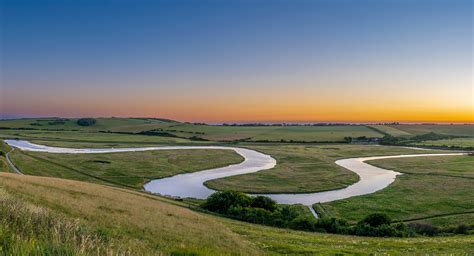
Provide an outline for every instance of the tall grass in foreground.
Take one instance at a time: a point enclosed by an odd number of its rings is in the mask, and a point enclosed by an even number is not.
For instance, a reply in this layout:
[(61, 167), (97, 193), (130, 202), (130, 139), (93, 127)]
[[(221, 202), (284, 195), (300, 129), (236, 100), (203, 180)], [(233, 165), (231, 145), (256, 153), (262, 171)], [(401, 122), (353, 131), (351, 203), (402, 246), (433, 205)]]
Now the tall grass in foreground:
[(0, 255), (121, 255), (130, 254), (126, 251), (116, 250), (111, 249), (112, 245), (106, 235), (98, 230), (93, 230), (83, 225), (77, 220), (69, 219), (61, 215), (52, 212), (44, 208), (36, 207), (13, 198), (3, 193), (0, 189)]

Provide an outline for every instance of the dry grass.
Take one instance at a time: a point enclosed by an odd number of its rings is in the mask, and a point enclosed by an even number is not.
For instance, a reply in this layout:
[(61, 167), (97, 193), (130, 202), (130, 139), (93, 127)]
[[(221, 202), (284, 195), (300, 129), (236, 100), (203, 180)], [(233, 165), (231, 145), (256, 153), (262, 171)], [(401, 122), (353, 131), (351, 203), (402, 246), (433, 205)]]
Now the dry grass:
[(169, 203), (169, 201), (152, 196), (143, 196), (137, 192), (133, 192), (104, 186), (60, 179), (18, 175), (4, 173), (0, 175), (0, 186), (13, 195), (36, 204), (40, 204), (70, 217), (84, 219), (92, 226), (106, 231), (114, 241), (137, 254), (148, 255), (194, 252), (202, 254), (218, 254), (223, 255), (233, 252), (245, 254), (252, 254), (257, 253), (249, 243), (231, 231), (214, 218)]

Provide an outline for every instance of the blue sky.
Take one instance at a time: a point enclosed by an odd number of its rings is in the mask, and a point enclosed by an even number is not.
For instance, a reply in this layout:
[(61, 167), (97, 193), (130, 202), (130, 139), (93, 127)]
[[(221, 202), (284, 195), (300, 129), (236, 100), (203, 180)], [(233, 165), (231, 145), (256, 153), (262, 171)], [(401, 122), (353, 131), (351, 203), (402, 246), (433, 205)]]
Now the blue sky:
[[(173, 118), (218, 121), (239, 120), (324, 120), (328, 119), (347, 120), (399, 119), (414, 120), (424, 115), (431, 116), (442, 110), (454, 120), (472, 109), (472, 1), (361, 0), (293, 1), (150, 1), (43, 1), (3, 0), (1, 21), (2, 71), (1, 91), (3, 115), (23, 115), (160, 116)], [(371, 106), (370, 102), (376, 103), (388, 113), (385, 118), (378, 113), (364, 115), (364, 110)], [(410, 106), (416, 116), (409, 112), (404, 106)], [(261, 113), (253, 114), (255, 108), (261, 109)]]

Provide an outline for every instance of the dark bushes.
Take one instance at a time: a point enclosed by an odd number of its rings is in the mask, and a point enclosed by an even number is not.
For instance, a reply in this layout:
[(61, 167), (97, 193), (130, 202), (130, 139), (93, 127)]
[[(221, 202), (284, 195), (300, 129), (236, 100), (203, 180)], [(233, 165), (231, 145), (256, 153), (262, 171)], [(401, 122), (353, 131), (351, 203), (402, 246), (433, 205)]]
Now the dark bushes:
[(420, 234), (425, 235), (432, 236), (436, 235), (439, 231), (438, 228), (430, 224), (426, 223), (421, 223), (415, 222), (413, 223), (409, 223), (408, 226), (417, 233)]
[(278, 205), (273, 199), (263, 196), (250, 197), (246, 193), (230, 191), (224, 191), (212, 194), (201, 206), (202, 208), (228, 216), (232, 218), (258, 224), (262, 224), (271, 226), (288, 228), (307, 231), (315, 231), (335, 233), (348, 233), (348, 226), (346, 221), (334, 218), (327, 218), (317, 220), (306, 211), (305, 207), (298, 205)]
[(91, 126), (95, 124), (96, 124), (96, 119), (92, 118), (82, 118), (77, 120), (77, 124), (80, 126)]
[(473, 225), (469, 225), (461, 224), (456, 227), (452, 227), (444, 228), (442, 229), (432, 225), (432, 224), (420, 222), (414, 222), (408, 224), (409, 228), (414, 232), (421, 235), (430, 236), (444, 235), (451, 234), (468, 234), (474, 230), (474, 226)]
[(278, 205), (273, 199), (263, 196), (251, 197), (244, 193), (231, 191), (225, 191), (212, 194), (201, 206), (202, 208), (225, 215), (232, 218), (253, 223), (298, 230), (322, 232), (363, 236), (386, 237), (408, 237), (417, 235), (425, 235), (432, 236), (440, 234), (466, 234), (473, 230), (473, 226), (460, 225), (456, 228), (441, 230), (429, 224), (419, 223), (410, 223), (408, 226), (403, 223), (398, 223), (392, 224), (390, 219), (387, 215), (379, 213), (370, 214), (355, 225), (350, 225), (346, 220), (337, 218), (329, 218), (325, 217), (317, 219), (310, 215), (304, 207), (300, 205)]
[(385, 214), (376, 213), (372, 214), (371, 214), (365, 217), (360, 223), (369, 225), (372, 227), (379, 227), (382, 225), (388, 225), (391, 223), (391, 219)]
[(256, 208), (260, 208), (265, 209), (269, 211), (273, 211), (276, 210), (277, 206), (276, 202), (270, 198), (263, 196), (256, 196), (258, 197), (254, 197), (250, 206)]
[(279, 227), (290, 227), (295, 229), (312, 231), (314, 230), (313, 225), (316, 220), (312, 217), (302, 220), (304, 211), (301, 206), (293, 205), (277, 205), (275, 201), (270, 198), (262, 196), (252, 197), (242, 192), (226, 191), (213, 193), (201, 206), (204, 209), (226, 215), (232, 218), (241, 220), (253, 223), (262, 224)]
[(211, 195), (202, 206), (203, 208), (211, 211), (220, 213), (227, 214), (231, 212), (235, 212), (234, 208), (244, 208), (249, 207), (252, 202), (252, 198), (249, 196), (241, 192), (225, 191), (223, 192), (217, 192)]

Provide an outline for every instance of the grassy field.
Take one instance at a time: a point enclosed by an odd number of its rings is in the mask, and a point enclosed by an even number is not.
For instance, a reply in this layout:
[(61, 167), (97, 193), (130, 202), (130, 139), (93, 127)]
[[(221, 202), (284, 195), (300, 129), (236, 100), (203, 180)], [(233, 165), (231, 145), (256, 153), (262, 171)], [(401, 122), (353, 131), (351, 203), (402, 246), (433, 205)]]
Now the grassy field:
[(277, 145), (279, 146), (246, 145), (246, 147), (271, 155), (277, 160), (277, 165), (274, 169), (266, 170), (255, 173), (240, 175), (218, 179), (206, 182), (207, 186), (219, 190), (230, 189), (239, 191), (259, 193), (279, 193), (290, 192), (297, 193), (322, 191), (335, 189), (345, 187), (357, 181), (358, 177), (356, 174), (336, 165), (335, 160), (345, 158), (362, 156), (385, 155), (408, 153), (412, 154), (423, 153), (423, 151), (398, 147), (363, 145), (333, 144), (335, 145)]
[(426, 134), (431, 132), (439, 134), (447, 135), (462, 136), (469, 136), (474, 137), (474, 125), (392, 125), (388, 127), (390, 127), (412, 135), (419, 135)]
[[(424, 134), (432, 132), (445, 135), (464, 136), (474, 137), (474, 125), (373, 125), (369, 127), (363, 125), (343, 126), (226, 126), (191, 124), (168, 120), (148, 118), (96, 118), (97, 123), (91, 126), (77, 126), (77, 119), (38, 118), (34, 119), (0, 120), (0, 128), (8, 128), (13, 130), (0, 130), (0, 137), (13, 136), (46, 137), (42, 133), (46, 130), (75, 131), (83, 131), (86, 137), (92, 132), (119, 132), (136, 133), (153, 130), (167, 133), (181, 138), (176, 138), (151, 136), (155, 138), (136, 137), (137, 142), (175, 143), (186, 142), (185, 138), (199, 138), (212, 141), (235, 141), (239, 140), (258, 141), (278, 141), (323, 142), (342, 142), (345, 137), (382, 137), (384, 133), (399, 137), (406, 137)], [(65, 134), (58, 132), (54, 138), (64, 138)], [(115, 136), (111, 135), (107, 140), (113, 142)], [(36, 130), (19, 130), (27, 128)], [(48, 138), (54, 134), (47, 134)]]
[(172, 150), (117, 153), (97, 154), (56, 154), (36, 152), (24, 152), (17, 150), (11, 154), (11, 158), (24, 174), (42, 176), (57, 177), (98, 183), (119, 185), (131, 188), (141, 189), (146, 182), (152, 179), (161, 178), (178, 174), (225, 166), (241, 162), (245, 159), (232, 150)]
[(405, 174), (398, 177), (394, 183), (385, 189), (372, 194), (317, 205), (316, 208), (325, 215), (341, 217), (354, 222), (370, 213), (377, 212), (385, 213), (396, 220), (408, 220), (420, 219), (424, 222), (441, 225), (473, 224), (474, 204), (472, 197), (474, 185), (474, 156), (447, 156), (445, 157), (428, 157), (397, 159), (387, 159), (370, 161), (369, 163), (401, 172)]
[(90, 132), (76, 131), (55, 131), (33, 130), (0, 130), (0, 138), (9, 139), (25, 139), (34, 142), (50, 141), (53, 142), (57, 141), (58, 143), (69, 142), (77, 143), (78, 147), (84, 143), (105, 143), (111, 147), (126, 147), (130, 145), (164, 145), (187, 144), (193, 144), (197, 143), (186, 139), (170, 137), (138, 135), (120, 134), (108, 133)]
[[(200, 125), (183, 124), (165, 128), (163, 130), (172, 132), (185, 137), (195, 136), (210, 140), (219, 141), (245, 140), (254, 141), (305, 141), (305, 142), (343, 141), (346, 136), (357, 137), (363, 136), (370, 137), (381, 137), (381, 134), (370, 129), (365, 126), (263, 126), (214, 126)], [(188, 135), (182, 133), (187, 131)]]
[(453, 176), (460, 177), (474, 178), (474, 156), (463, 155), (461, 156), (418, 157), (416, 158), (402, 158), (386, 159), (369, 161), (368, 163), (388, 169), (397, 171), (408, 174), (431, 175)]
[[(0, 130), (0, 136), (5, 137), (53, 138), (60, 139), (67, 137), (68, 131), (81, 131), (84, 137), (92, 136), (89, 140), (93, 140), (97, 136), (90, 134), (100, 132), (98, 131), (136, 133), (153, 130), (157, 130), (161, 132), (165, 132), (181, 138), (174, 138), (158, 136), (143, 136), (133, 139), (138, 142), (142, 141), (159, 143), (186, 142), (185, 138), (198, 138), (213, 141), (234, 141), (239, 140), (262, 141), (297, 141), (310, 142), (343, 141), (345, 137), (359, 137), (363, 136), (370, 137), (380, 137), (384, 135), (363, 125), (357, 126), (225, 126), (192, 124), (158, 119), (122, 118), (97, 118), (97, 123), (91, 126), (81, 126), (77, 125), (77, 119), (69, 119), (57, 122), (58, 119), (46, 118), (48, 119), (32, 119), (0, 120), (0, 128), (10, 128)], [(116, 134), (107, 134), (103, 140), (107, 140), (113, 142)], [(54, 133), (43, 134), (51, 130), (59, 130)], [(36, 129), (34, 130), (17, 130), (19, 129)], [(144, 137), (154, 137), (151, 139)]]
[(407, 137), (412, 136), (412, 134), (402, 130), (396, 128), (396, 126), (382, 125), (372, 125), (369, 127), (371, 127), (384, 133), (396, 137)]
[(453, 139), (432, 140), (431, 140), (414, 143), (412, 143), (412, 145), (417, 146), (423, 146), (444, 147), (448, 147), (469, 148), (474, 148), (474, 138), (455, 138)]
[[(50, 252), (54, 249), (69, 252), (74, 256), (83, 248), (77, 239), (60, 241), (46, 238), (55, 237), (52, 233), (55, 229), (50, 228), (51, 223), (55, 225), (73, 223), (72, 228), (66, 232), (67, 238), (74, 234), (76, 225), (80, 225), (82, 229), (79, 237), (91, 237), (90, 241), (87, 245), (110, 253), (128, 252), (133, 255), (227, 255), (231, 254), (252, 255), (283, 255), (294, 254), (305, 255), (378, 254), (382, 255), (433, 254), (468, 255), (474, 253), (472, 246), (473, 235), (430, 238), (370, 238), (302, 232), (261, 226), (231, 220), (190, 210), (182, 203), (133, 191), (87, 183), (53, 178), (14, 175), (3, 173), (0, 177), (0, 191), (3, 198), (7, 196), (19, 204), (27, 204), (32, 209), (26, 219), (40, 219), (23, 226), (23, 230), (32, 230), (26, 237), (19, 234), (13, 237), (13, 244), (10, 237), (0, 236), (1, 245), (19, 245), (27, 255), (37, 251)], [(0, 229), (6, 234), (14, 227), (10, 220), (17, 215), (18, 209), (4, 208), (5, 214), (1, 215)], [(48, 212), (38, 216), (37, 212)]]

